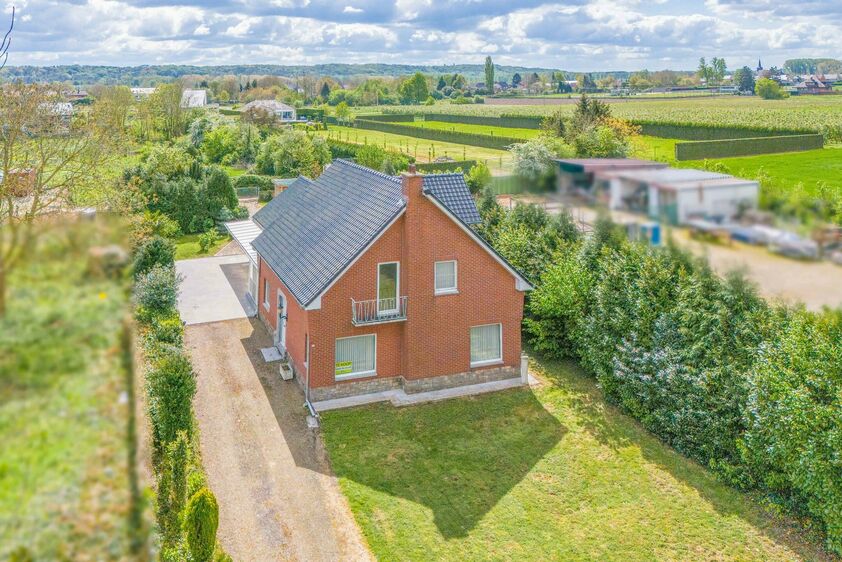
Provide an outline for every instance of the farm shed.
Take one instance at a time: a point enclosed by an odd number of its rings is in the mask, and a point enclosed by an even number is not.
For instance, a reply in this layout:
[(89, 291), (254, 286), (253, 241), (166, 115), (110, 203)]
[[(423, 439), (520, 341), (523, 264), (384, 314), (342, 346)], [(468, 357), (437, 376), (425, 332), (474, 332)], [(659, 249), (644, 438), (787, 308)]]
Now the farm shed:
[(665, 169), (612, 170), (602, 171), (594, 173), (594, 190), (607, 196), (610, 209), (622, 209), (647, 213), (650, 217), (662, 219), (671, 224), (682, 224), (693, 219), (711, 219), (721, 221), (729, 221), (738, 215), (742, 210), (757, 208), (759, 186), (757, 182), (738, 178), (725, 174), (700, 170), (664, 168)]
[(584, 158), (580, 159), (557, 159), (557, 189), (559, 193), (571, 194), (577, 191), (587, 194), (593, 188), (594, 172), (628, 170), (653, 169), (662, 169), (667, 167), (665, 163), (645, 160), (614, 158)]

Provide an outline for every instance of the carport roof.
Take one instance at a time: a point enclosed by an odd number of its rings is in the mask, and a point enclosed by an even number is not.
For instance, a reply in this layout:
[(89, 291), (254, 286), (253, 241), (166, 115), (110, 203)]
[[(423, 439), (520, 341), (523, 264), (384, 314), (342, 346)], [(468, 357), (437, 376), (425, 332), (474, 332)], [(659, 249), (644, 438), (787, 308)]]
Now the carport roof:
[(252, 243), (262, 231), (260, 227), (251, 220), (243, 220), (245, 221), (228, 222), (224, 224), (234, 240), (238, 243), (253, 263), (257, 263), (257, 253), (253, 247)]

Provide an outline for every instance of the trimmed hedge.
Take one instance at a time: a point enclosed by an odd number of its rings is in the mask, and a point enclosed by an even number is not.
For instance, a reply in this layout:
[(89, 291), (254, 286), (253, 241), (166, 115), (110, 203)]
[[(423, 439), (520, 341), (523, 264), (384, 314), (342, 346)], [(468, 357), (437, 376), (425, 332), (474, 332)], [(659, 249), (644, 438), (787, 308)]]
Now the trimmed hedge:
[(641, 128), (641, 134), (656, 137), (695, 141), (722, 140), (781, 136), (815, 134), (815, 131), (807, 130), (780, 129), (757, 127), (731, 127), (715, 125), (704, 125), (688, 123), (675, 123), (633, 120), (632, 123)]
[(699, 160), (709, 158), (717, 158), (763, 154), (803, 151), (824, 148), (824, 137), (820, 134), (810, 134), (808, 135), (791, 135), (751, 138), (720, 140), (711, 140), (679, 143), (675, 144), (675, 154), (676, 160)]
[(234, 116), (241, 116), (241, 111), (232, 109), (219, 108), (219, 113), (223, 115)]
[(296, 110), (296, 114), (298, 118), (304, 117), (311, 121), (315, 121), (324, 122), (325, 118), (325, 112), (323, 109), (313, 108), (301, 108)]
[(387, 114), (369, 115), (359, 116), (358, 118), (375, 121), (386, 122), (411, 122), (415, 120), (415, 114), (397, 114)]
[(508, 128), (540, 129), (541, 123), (543, 119), (539, 117), (519, 116), (505, 116), (497, 117), (473, 115), (435, 114), (425, 114), (425, 120), (430, 121), (492, 126)]
[(514, 144), (525, 142), (525, 139), (478, 134), (434, 129), (429, 129), (392, 123), (373, 121), (359, 118), (354, 121), (354, 126), (362, 129), (377, 130), (383, 132), (438, 141), (503, 150)]
[(416, 163), (416, 169), (420, 172), (437, 172), (442, 173), (455, 171), (459, 169), (466, 174), (477, 164), (477, 160), (462, 160), (462, 161), (422, 163)]

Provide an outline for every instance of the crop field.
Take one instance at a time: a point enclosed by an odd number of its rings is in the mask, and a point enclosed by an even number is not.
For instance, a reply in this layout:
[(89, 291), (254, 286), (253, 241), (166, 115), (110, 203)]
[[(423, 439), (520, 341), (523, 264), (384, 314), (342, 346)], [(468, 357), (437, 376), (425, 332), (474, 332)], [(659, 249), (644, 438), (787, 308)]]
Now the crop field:
[(331, 138), (357, 144), (372, 144), (392, 150), (400, 151), (413, 156), (420, 162), (429, 162), (444, 156), (459, 160), (471, 159), (484, 162), (488, 165), (493, 174), (507, 174), (512, 168), (512, 158), (509, 153), (505, 151), (452, 143), (422, 139), (377, 131), (338, 126), (332, 126), (326, 131), (319, 131), (318, 134)]
[[(790, 129), (808, 129), (826, 133), (830, 142), (842, 142), (842, 96), (812, 96), (794, 97), (784, 100), (764, 100), (754, 97), (729, 96), (708, 98), (664, 100), (660, 102), (630, 100), (611, 103), (612, 113), (618, 117), (628, 119), (705, 125), (744, 126)], [(574, 104), (558, 105), (487, 105), (483, 104), (463, 105), (441, 103), (430, 106), (406, 106), (386, 109), (387, 112), (411, 112), (416, 114), (441, 113), (496, 116), (507, 115), (538, 116), (546, 115), (556, 111), (573, 112)], [(359, 113), (371, 113), (384, 108), (358, 108)]]
[(494, 136), (530, 139), (535, 137), (541, 132), (533, 129), (502, 127), (483, 125), (441, 122), (439, 121), (416, 121), (412, 122), (403, 122), (399, 125), (415, 126), (414, 127), (438, 130), (453, 131)]

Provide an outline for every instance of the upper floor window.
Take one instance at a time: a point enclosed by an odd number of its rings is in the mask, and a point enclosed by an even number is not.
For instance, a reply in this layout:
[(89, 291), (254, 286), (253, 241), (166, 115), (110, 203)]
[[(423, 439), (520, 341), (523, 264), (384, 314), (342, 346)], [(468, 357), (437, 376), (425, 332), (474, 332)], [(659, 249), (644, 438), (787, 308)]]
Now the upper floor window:
[(399, 262), (378, 263), (377, 294), (377, 308), (378, 314), (387, 314), (399, 311)]
[(457, 292), (457, 263), (454, 259), (450, 261), (441, 261), (435, 263), (435, 294), (447, 294)]

